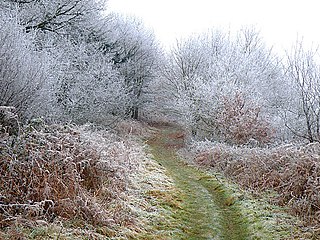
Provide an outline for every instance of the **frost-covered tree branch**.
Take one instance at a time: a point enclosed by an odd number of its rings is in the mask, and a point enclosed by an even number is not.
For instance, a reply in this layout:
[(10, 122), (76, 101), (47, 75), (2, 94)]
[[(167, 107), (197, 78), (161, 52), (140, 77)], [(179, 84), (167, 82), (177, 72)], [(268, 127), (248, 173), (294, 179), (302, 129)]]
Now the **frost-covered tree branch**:
[(155, 38), (154, 34), (146, 28), (143, 25), (140, 21), (134, 18), (122, 18), (118, 16), (113, 16), (112, 29), (116, 29), (110, 31), (111, 38), (108, 41), (114, 44), (109, 45), (109, 52), (113, 55), (112, 60), (118, 70), (124, 78), (126, 86), (130, 96), (131, 102), (131, 106), (128, 110), (128, 113), (132, 118), (137, 119), (141, 110), (149, 100), (149, 86), (156, 76), (158, 69), (158, 60), (161, 53), (159, 45)]
[(320, 141), (320, 70), (320, 66), (317, 62), (319, 59), (319, 55), (317, 50), (310, 50), (308, 51), (304, 50), (302, 42), (297, 42), (290, 54), (287, 54), (286, 70), (286, 74), (293, 87), (295, 93), (291, 99), (291, 111), (286, 111), (286, 126), (292, 131), (294, 135), (307, 139), (309, 142)]
[(28, 1), (4, 0), (3, 6), (4, 4), (12, 8), (18, 8), (19, 12), (19, 17), (22, 24), (25, 28), (27, 32), (34, 30), (49, 31), (57, 33), (64, 33), (67, 31), (62, 31), (63, 28), (69, 27), (85, 19), (91, 14), (95, 14), (101, 10), (103, 5), (104, 1), (87, 0), (56, 0), (52, 1), (46, 0)]
[(0, 39), (0, 106), (13, 106), (17, 110), (21, 117), (26, 117), (27, 110), (34, 102), (44, 82), (48, 80), (49, 76), (48, 73), (49, 65), (47, 61), (48, 54), (34, 51), (32, 45), (32, 38), (26, 35), (23, 30), (14, 20), (2, 15), (0, 18), (0, 27), (1, 25)]

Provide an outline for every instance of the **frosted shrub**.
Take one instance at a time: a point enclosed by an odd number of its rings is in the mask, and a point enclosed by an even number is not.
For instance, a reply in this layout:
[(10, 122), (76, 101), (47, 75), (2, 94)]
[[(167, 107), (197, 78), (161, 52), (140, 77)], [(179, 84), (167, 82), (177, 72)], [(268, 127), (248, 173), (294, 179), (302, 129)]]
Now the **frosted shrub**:
[(108, 118), (115, 117), (124, 116), (129, 105), (128, 95), (125, 88), (123, 79), (117, 71), (112, 66), (110, 57), (100, 52), (95, 44), (90, 44), (80, 41), (77, 42), (64, 39), (56, 53), (59, 64), (57, 68), (57, 81), (54, 86), (56, 101), (55, 106), (61, 110), (60, 114), (56, 118), (67, 121), (71, 120), (77, 123), (93, 122), (94, 123), (105, 124)]
[(133, 172), (137, 172), (140, 165), (139, 162), (142, 155), (140, 147), (131, 145), (122, 141), (119, 137), (104, 131), (100, 132), (91, 131), (86, 127), (77, 127), (57, 125), (46, 125), (38, 126), (36, 131), (34, 126), (28, 125), (22, 132), (19, 137), (11, 137), (5, 134), (0, 135), (0, 227), (10, 226), (17, 217), (44, 219), (48, 221), (53, 221), (55, 217), (62, 217), (66, 219), (81, 219), (93, 225), (98, 224), (109, 225), (113, 223), (125, 224), (128, 220), (131, 212), (123, 206), (120, 199), (125, 196), (130, 183), (129, 175)]
[(0, 16), (0, 25), (1, 29), (0, 34), (0, 106), (14, 106), (21, 117), (26, 117), (26, 113), (30, 105), (33, 103), (41, 88), (44, 81), (46, 81), (48, 68), (46, 62), (46, 56), (33, 50), (32, 40), (14, 20), (9, 17), (4, 14)]
[(221, 107), (217, 111), (212, 123), (218, 136), (216, 137), (221, 139), (226, 142), (237, 144), (246, 144), (253, 140), (257, 141), (260, 145), (268, 142), (271, 140), (273, 132), (269, 124), (260, 117), (260, 108), (249, 101), (245, 100), (242, 94), (238, 93), (233, 97), (223, 97)]

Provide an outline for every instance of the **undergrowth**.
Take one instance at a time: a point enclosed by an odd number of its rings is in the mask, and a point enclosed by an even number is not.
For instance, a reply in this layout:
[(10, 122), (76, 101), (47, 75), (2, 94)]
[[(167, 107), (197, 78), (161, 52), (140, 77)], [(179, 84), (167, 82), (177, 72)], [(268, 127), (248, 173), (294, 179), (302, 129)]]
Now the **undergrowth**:
[(320, 227), (320, 143), (315, 143), (304, 146), (285, 145), (273, 148), (262, 148), (236, 147), (221, 143), (199, 142), (195, 142), (190, 148), (195, 153), (194, 158), (195, 162), (203, 166), (209, 167), (236, 181), (240, 185), (255, 192), (275, 191), (278, 194), (273, 194), (272, 202), (288, 208), (289, 213), (299, 216), (307, 226)]
[[(119, 135), (108, 131), (96, 130), (91, 126), (47, 125), (41, 123), (37, 125), (28, 125), (21, 129), (18, 136), (8, 134), (4, 130), (0, 134), (0, 239), (49, 239), (63, 237), (62, 239), (105, 239), (106, 237), (118, 239), (133, 239), (143, 232), (149, 231), (147, 222), (151, 219), (155, 221), (164, 221), (156, 202), (150, 200), (147, 193), (151, 187), (155, 189), (164, 190), (172, 184), (155, 162), (145, 153), (143, 142), (133, 138), (132, 133), (123, 132)], [(131, 125), (138, 128), (140, 124)], [(124, 126), (131, 123), (123, 123)]]

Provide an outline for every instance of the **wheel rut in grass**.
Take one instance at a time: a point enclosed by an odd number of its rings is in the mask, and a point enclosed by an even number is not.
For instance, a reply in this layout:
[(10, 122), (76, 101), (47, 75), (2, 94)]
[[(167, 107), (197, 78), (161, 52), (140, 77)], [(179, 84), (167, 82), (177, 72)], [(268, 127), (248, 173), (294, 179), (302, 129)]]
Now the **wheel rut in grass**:
[(178, 197), (181, 204), (176, 209), (172, 209), (173, 213), (172, 219), (169, 226), (162, 226), (162, 230), (171, 232), (169, 239), (225, 239), (227, 240), (248, 239), (249, 236), (246, 219), (241, 215), (240, 209), (236, 206), (234, 198), (228, 194), (224, 186), (215, 177), (204, 172), (188, 164), (176, 155), (176, 151), (184, 145), (184, 138), (183, 132), (177, 126), (157, 125), (157, 134), (147, 142), (151, 146), (151, 151), (156, 161), (166, 168), (169, 176), (173, 179), (178, 192)]

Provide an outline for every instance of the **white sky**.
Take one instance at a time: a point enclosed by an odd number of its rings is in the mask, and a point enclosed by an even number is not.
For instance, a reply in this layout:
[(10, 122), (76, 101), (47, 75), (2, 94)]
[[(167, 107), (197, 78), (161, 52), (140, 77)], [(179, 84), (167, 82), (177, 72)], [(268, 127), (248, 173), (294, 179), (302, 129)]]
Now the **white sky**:
[(227, 30), (239, 29), (243, 26), (253, 26), (260, 31), (267, 45), (272, 46), (279, 51), (286, 49), (288, 50), (298, 37), (303, 37), (305, 42), (316, 46), (320, 44), (320, 0), (109, 0), (107, 6), (109, 11), (137, 16), (143, 20), (146, 26), (151, 27), (160, 41), (166, 46), (174, 43), (176, 39), (189, 35), (195, 32), (203, 32), (210, 28), (223, 28)]

